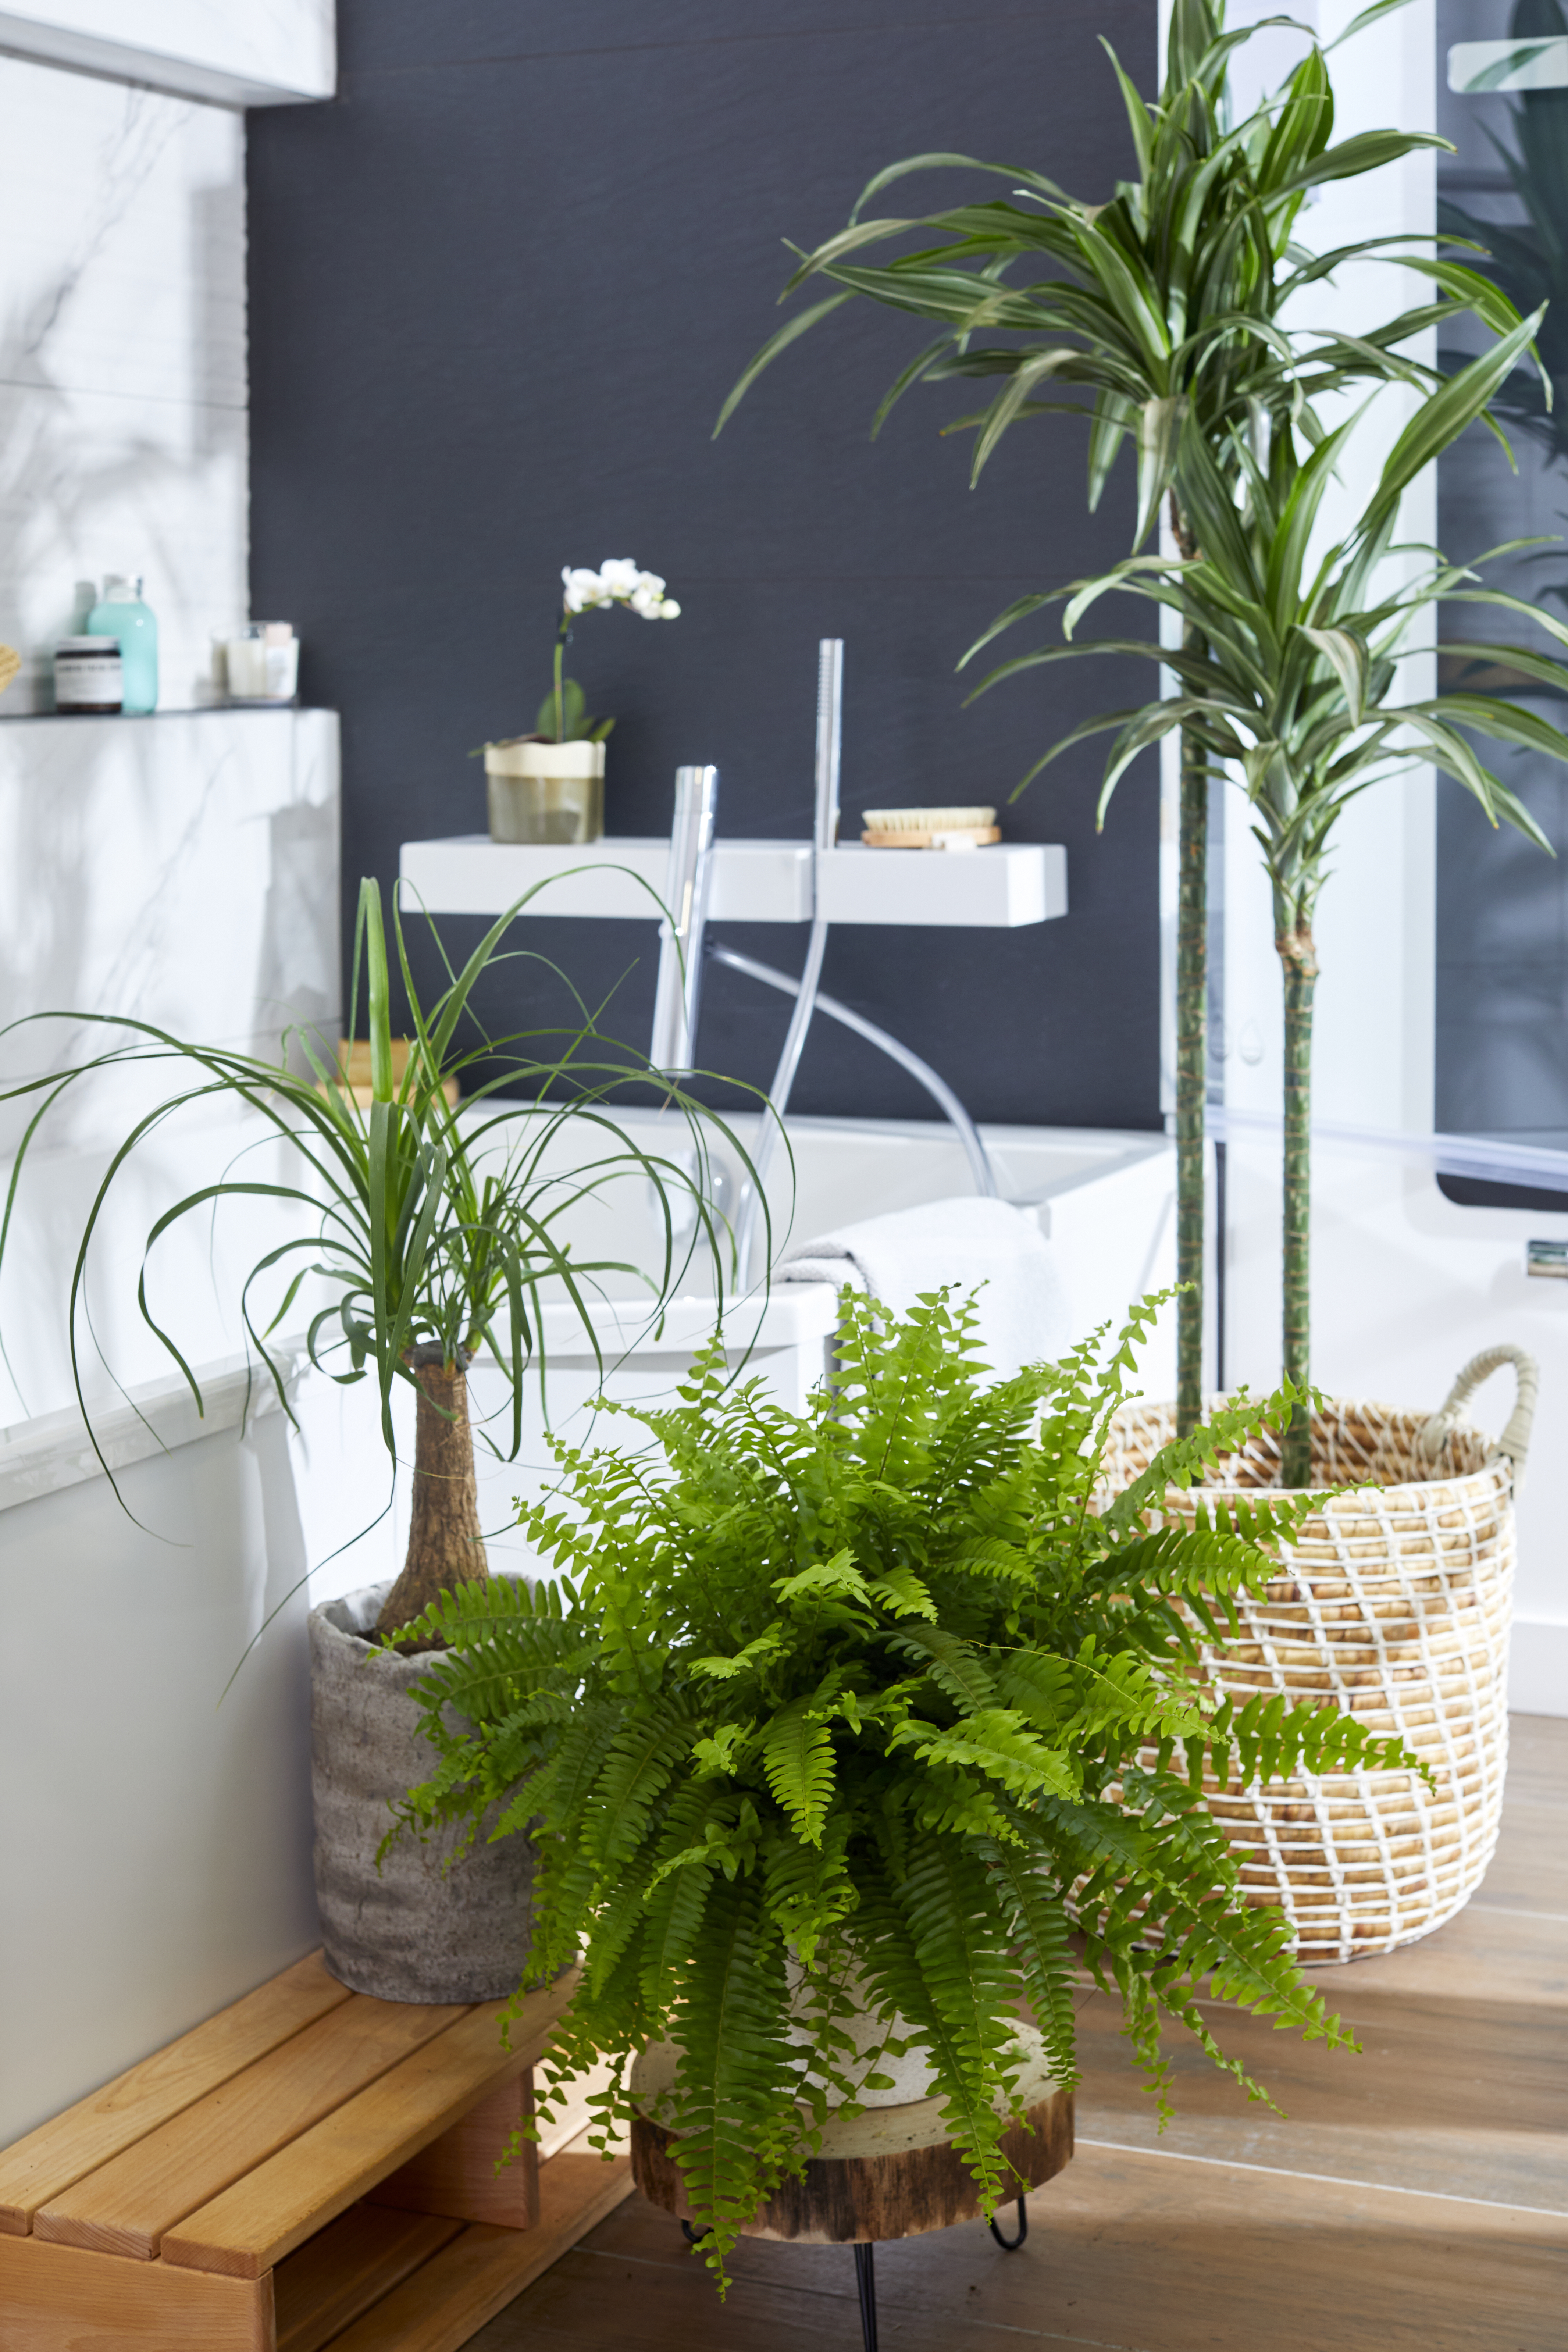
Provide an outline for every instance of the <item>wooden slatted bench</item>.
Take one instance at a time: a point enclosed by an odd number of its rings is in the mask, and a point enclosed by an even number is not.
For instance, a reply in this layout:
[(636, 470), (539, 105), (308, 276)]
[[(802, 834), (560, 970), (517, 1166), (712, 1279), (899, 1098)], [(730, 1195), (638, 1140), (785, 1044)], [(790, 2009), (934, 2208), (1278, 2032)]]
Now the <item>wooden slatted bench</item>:
[(532, 2073), (574, 1988), (574, 1974), (526, 1999), (502, 2047), (499, 2003), (448, 2007), (387, 2002), (349, 1991), (311, 1955), (0, 2153), (0, 2346), (14, 2352), (453, 2352), (632, 2189), (629, 2163), (560, 2146), (542, 2161), (532, 2145), (498, 2175), (495, 2160), (532, 2101)]

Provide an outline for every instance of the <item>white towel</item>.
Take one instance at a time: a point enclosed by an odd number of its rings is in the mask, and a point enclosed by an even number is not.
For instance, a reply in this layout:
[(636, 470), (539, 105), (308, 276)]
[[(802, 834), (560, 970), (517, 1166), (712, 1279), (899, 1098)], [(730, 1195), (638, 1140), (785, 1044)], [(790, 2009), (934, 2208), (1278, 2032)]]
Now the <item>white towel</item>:
[(982, 1284), (975, 1299), (984, 1360), (996, 1379), (1011, 1377), (1025, 1364), (1057, 1358), (1072, 1341), (1071, 1314), (1056, 1261), (1032, 1214), (1001, 1201), (972, 1195), (926, 1203), (855, 1223), (798, 1244), (775, 1272), (777, 1282), (850, 1282), (898, 1312), (907, 1312), (923, 1294), (946, 1284), (960, 1295)]

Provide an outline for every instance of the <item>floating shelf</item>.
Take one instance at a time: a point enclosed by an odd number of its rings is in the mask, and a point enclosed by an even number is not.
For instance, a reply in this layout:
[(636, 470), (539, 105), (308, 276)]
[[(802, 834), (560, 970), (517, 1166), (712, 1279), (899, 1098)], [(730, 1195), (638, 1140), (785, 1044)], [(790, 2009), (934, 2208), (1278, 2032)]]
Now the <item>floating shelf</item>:
[[(1017, 928), (1066, 915), (1068, 906), (1066, 849), (1058, 845), (1004, 843), (969, 852), (872, 850), (855, 844), (816, 856), (808, 842), (722, 839), (715, 843), (710, 920), (801, 924), (817, 913), (833, 924)], [(538, 893), (522, 911), (542, 916), (654, 919), (659, 916), (668, 856), (667, 837), (610, 837), (579, 847), (496, 844), (482, 835), (404, 844), (400, 860), (401, 906), (436, 915), (498, 916), (531, 890)]]

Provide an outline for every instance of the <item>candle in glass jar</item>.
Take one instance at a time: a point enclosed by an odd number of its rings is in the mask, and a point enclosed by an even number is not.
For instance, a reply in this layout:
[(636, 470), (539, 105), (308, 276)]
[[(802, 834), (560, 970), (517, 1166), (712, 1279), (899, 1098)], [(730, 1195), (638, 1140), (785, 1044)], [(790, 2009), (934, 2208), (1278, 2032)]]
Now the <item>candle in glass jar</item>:
[(289, 702), (297, 691), (299, 645), (290, 624), (276, 623), (251, 623), (239, 634), (226, 640), (225, 651), (227, 692), (231, 700), (244, 702)]

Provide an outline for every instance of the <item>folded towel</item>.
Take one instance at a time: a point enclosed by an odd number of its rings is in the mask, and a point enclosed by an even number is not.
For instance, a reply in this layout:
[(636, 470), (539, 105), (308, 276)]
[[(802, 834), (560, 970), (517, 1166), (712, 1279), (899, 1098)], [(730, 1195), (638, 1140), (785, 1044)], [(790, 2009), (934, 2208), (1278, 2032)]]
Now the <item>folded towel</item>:
[(1053, 1359), (1072, 1343), (1071, 1315), (1056, 1261), (1032, 1214), (996, 1200), (973, 1195), (933, 1202), (851, 1223), (797, 1245), (775, 1271), (776, 1282), (850, 1282), (898, 1312), (907, 1312), (922, 1294), (946, 1285), (962, 1294), (983, 1283), (975, 1300), (984, 1360), (997, 1378), (1008, 1378), (1026, 1363)]

